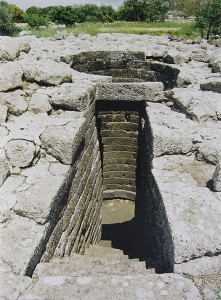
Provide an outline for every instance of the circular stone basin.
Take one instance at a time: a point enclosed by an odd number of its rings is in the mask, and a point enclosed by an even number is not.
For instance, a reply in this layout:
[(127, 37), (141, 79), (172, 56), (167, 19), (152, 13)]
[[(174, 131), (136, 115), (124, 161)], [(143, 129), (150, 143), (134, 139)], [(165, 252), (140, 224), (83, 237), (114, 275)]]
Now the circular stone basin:
[(120, 223), (131, 220), (131, 219), (134, 218), (135, 202), (128, 200), (116, 199), (114, 200), (107, 200), (103, 201), (101, 209), (102, 221), (103, 224), (109, 224)]

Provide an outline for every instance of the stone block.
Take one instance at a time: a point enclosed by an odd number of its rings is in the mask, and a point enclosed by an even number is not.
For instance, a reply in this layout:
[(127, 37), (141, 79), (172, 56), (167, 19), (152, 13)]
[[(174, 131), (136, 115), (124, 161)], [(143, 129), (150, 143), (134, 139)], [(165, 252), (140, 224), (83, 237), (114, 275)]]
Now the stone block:
[(137, 140), (136, 138), (122, 137), (105, 137), (103, 138), (102, 139), (102, 143), (105, 144), (119, 144), (119, 143), (124, 145), (137, 146)]
[(131, 191), (127, 190), (119, 189), (115, 189), (113, 190), (104, 190), (103, 195), (103, 199), (108, 199), (121, 198), (126, 199), (135, 200), (136, 196), (136, 192)]
[(144, 83), (130, 83), (132, 84), (124, 83), (118, 83), (106, 84), (98, 85), (97, 87), (96, 96), (96, 100), (121, 101), (145, 101), (156, 102), (160, 101), (164, 98), (163, 93), (163, 91), (164, 87), (162, 83), (158, 82), (150, 83), (151, 82), (146, 82)]
[(221, 192), (221, 160), (217, 165), (213, 175), (213, 186), (216, 191)]
[(135, 132), (133, 131), (114, 130), (108, 130), (104, 129), (104, 131), (102, 128), (102, 136), (103, 138), (108, 137), (124, 137), (133, 138), (137, 138), (138, 134), (138, 133), (136, 130)]
[(137, 158), (137, 154), (136, 152), (122, 151), (112, 151), (110, 152), (104, 152), (103, 156), (104, 158), (104, 160), (111, 159), (116, 159), (114, 158), (119, 159), (124, 158), (135, 159)]
[(135, 185), (119, 184), (115, 183), (115, 184), (108, 183), (110, 184), (104, 184), (103, 187), (104, 191), (109, 190), (124, 190), (129, 191), (136, 192), (136, 187)]

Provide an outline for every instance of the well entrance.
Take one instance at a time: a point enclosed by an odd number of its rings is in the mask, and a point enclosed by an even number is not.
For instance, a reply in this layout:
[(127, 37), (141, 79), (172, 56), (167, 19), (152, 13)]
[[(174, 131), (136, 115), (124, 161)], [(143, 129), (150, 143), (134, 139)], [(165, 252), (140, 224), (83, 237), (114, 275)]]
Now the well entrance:
[(101, 241), (114, 247), (121, 249), (131, 258), (138, 258), (146, 261), (148, 266), (154, 266), (158, 272), (169, 272), (173, 270), (173, 244), (169, 226), (162, 198), (151, 171), (153, 155), (153, 141), (152, 132), (146, 108), (146, 101), (156, 102), (163, 97), (163, 89), (167, 89), (176, 85), (177, 70), (160, 63), (146, 60), (144, 53), (116, 52), (89, 52), (76, 55), (73, 59), (72, 67), (76, 70), (99, 75), (111, 75), (115, 82), (106, 81), (102, 84), (98, 84), (95, 91), (91, 94), (90, 105), (84, 115), (85, 121), (80, 130), (76, 135), (71, 166), (64, 188), (51, 209), (50, 218), (50, 225), (41, 244), (41, 250), (34, 260), (30, 262), (27, 272), (30, 276), (39, 261), (48, 261), (54, 256), (60, 257), (69, 256), (73, 253), (84, 254), (86, 248)]

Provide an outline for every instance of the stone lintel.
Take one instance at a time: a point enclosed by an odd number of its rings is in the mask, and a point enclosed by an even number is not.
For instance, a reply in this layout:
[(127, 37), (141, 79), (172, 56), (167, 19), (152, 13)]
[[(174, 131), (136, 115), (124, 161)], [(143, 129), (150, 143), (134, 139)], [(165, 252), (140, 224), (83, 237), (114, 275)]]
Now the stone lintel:
[(164, 97), (163, 91), (164, 87), (163, 83), (159, 82), (145, 82), (141, 83), (119, 83), (101, 84), (97, 86), (96, 95), (96, 101), (102, 100), (109, 101), (140, 101), (161, 102)]

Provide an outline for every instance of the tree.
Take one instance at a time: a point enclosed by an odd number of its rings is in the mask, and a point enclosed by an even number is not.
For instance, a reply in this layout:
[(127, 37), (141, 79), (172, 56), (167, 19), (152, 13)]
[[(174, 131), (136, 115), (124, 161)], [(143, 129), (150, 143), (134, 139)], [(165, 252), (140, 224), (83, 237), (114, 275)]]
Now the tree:
[(169, 1), (163, 0), (126, 0), (120, 8), (119, 11), (119, 18), (128, 21), (148, 21), (152, 22), (161, 21), (165, 19), (166, 14), (169, 9)]
[(9, 5), (6, 1), (0, 1), (0, 35), (14, 35), (18, 30), (14, 25), (12, 13), (11, 13)]
[(78, 17), (75, 8), (70, 6), (56, 6), (58, 7), (54, 7), (54, 8), (51, 12), (51, 18), (53, 22), (57, 22), (59, 24), (65, 24), (66, 27), (70, 26), (75, 25), (76, 22)]
[(161, 0), (152, 0), (147, 4), (146, 19), (148, 21), (153, 22), (164, 21), (167, 13), (170, 7), (169, 5), (169, 1)]
[(121, 20), (130, 21), (144, 21), (146, 17), (147, 4), (147, 0), (126, 0), (120, 8), (119, 11), (119, 17)]
[(25, 15), (24, 11), (14, 4), (9, 4), (10, 11), (12, 15), (12, 17), (14, 22), (19, 22), (21, 23), (25, 21)]
[(201, 0), (199, 4), (198, 5), (196, 12), (196, 27), (200, 29), (202, 36), (204, 36), (204, 31), (206, 31), (206, 36), (207, 40), (209, 39), (211, 34), (212, 30), (219, 30), (221, 25), (221, 1), (219, 0), (210, 0), (204, 1), (206, 0)]
[(181, 12), (184, 17), (186, 17), (195, 16), (198, 2), (200, 2), (197, 0), (172, 0), (170, 6), (171, 9), (176, 10)]
[(32, 27), (36, 28), (37, 29), (41, 26), (47, 26), (48, 24), (48, 19), (41, 15), (37, 14), (29, 14), (28, 16), (27, 14), (26, 20), (29, 26)]

